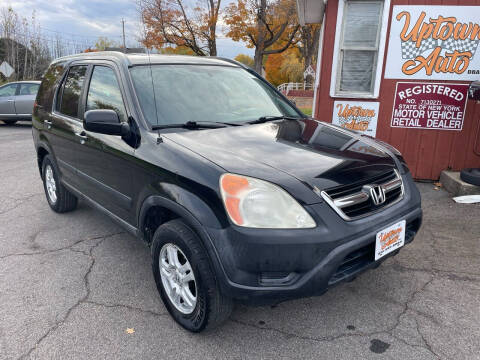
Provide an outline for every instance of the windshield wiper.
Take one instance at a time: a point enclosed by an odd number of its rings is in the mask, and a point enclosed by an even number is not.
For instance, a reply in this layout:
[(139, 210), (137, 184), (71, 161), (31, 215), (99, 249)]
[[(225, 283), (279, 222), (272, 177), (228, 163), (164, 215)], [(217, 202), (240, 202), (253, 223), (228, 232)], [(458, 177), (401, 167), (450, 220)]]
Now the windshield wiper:
[(264, 123), (268, 121), (281, 120), (285, 119), (286, 120), (299, 120), (300, 118), (285, 116), (261, 116), (263, 117), (259, 117), (258, 119), (247, 122), (247, 123), (251, 124), (255, 124)]
[(202, 121), (199, 122), (195, 121), (188, 121), (184, 123), (157, 125), (153, 125), (151, 130), (156, 130), (174, 128), (185, 128), (189, 129), (208, 128), (214, 129), (215, 128), (222, 128), (228, 126), (238, 126), (242, 124), (237, 124), (224, 122)]

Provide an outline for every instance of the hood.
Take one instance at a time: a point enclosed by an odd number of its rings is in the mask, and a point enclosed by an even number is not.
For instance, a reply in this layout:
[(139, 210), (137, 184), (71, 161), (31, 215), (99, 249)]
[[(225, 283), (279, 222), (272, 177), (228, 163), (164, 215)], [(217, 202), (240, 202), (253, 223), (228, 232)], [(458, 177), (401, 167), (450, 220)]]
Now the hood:
[(321, 190), (340, 185), (349, 184), (358, 180), (375, 176), (395, 168), (395, 161), (384, 147), (373, 140), (365, 138), (355, 133), (310, 119), (283, 120), (254, 125), (235, 126), (208, 130), (194, 130), (163, 134), (169, 139), (182, 145), (206, 158), (230, 172), (253, 176), (259, 176), (256, 167), (263, 168), (268, 167), (287, 174)]

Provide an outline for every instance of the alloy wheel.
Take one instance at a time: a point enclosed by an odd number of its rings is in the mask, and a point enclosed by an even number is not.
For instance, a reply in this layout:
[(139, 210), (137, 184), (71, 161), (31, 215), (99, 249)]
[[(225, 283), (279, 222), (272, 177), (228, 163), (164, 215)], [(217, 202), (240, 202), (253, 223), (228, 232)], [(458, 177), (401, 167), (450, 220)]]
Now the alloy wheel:
[(52, 204), (55, 204), (57, 200), (56, 185), (55, 179), (53, 174), (53, 170), (51, 166), (52, 165), (47, 165), (45, 169), (45, 182), (49, 198)]
[(194, 274), (190, 263), (185, 255), (179, 247), (171, 243), (167, 243), (161, 248), (159, 260), (159, 267), (162, 283), (165, 291), (170, 301), (175, 307), (179, 311), (184, 314), (191, 314), (195, 309), (197, 301), (197, 286)]

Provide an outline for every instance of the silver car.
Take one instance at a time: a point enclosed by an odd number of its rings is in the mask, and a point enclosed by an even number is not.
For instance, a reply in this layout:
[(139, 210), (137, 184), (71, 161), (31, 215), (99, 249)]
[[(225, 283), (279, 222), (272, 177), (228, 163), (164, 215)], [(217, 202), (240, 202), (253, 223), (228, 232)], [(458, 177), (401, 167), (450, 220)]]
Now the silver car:
[(7, 124), (13, 124), (20, 120), (31, 120), (33, 107), (34, 102), (40, 85), (40, 81), (21, 81), (17, 82), (11, 82), (0, 87), (0, 120)]

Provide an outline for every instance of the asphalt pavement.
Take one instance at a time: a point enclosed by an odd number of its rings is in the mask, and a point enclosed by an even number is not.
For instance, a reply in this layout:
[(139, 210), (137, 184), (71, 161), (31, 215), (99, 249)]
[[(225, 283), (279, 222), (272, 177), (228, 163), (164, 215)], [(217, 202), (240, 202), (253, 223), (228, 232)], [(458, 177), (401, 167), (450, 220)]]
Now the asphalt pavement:
[(337, 286), (322, 296), (286, 302), (273, 307), (236, 307), (229, 321), (216, 330), (201, 334), (190, 334), (181, 328), (169, 317), (158, 295), (151, 271), (149, 250), (142, 242), (126, 233), (102, 214), (82, 203), (75, 212), (56, 215), (48, 206), (39, 176), (29, 123), (20, 123), (14, 126), (0, 125), (0, 359), (267, 359), (480, 359), (480, 205), (456, 205), (447, 192), (430, 184), (418, 184), (423, 197), (424, 223), (414, 242), (408, 245), (395, 257), (387, 260), (377, 269), (365, 272), (354, 281)]

